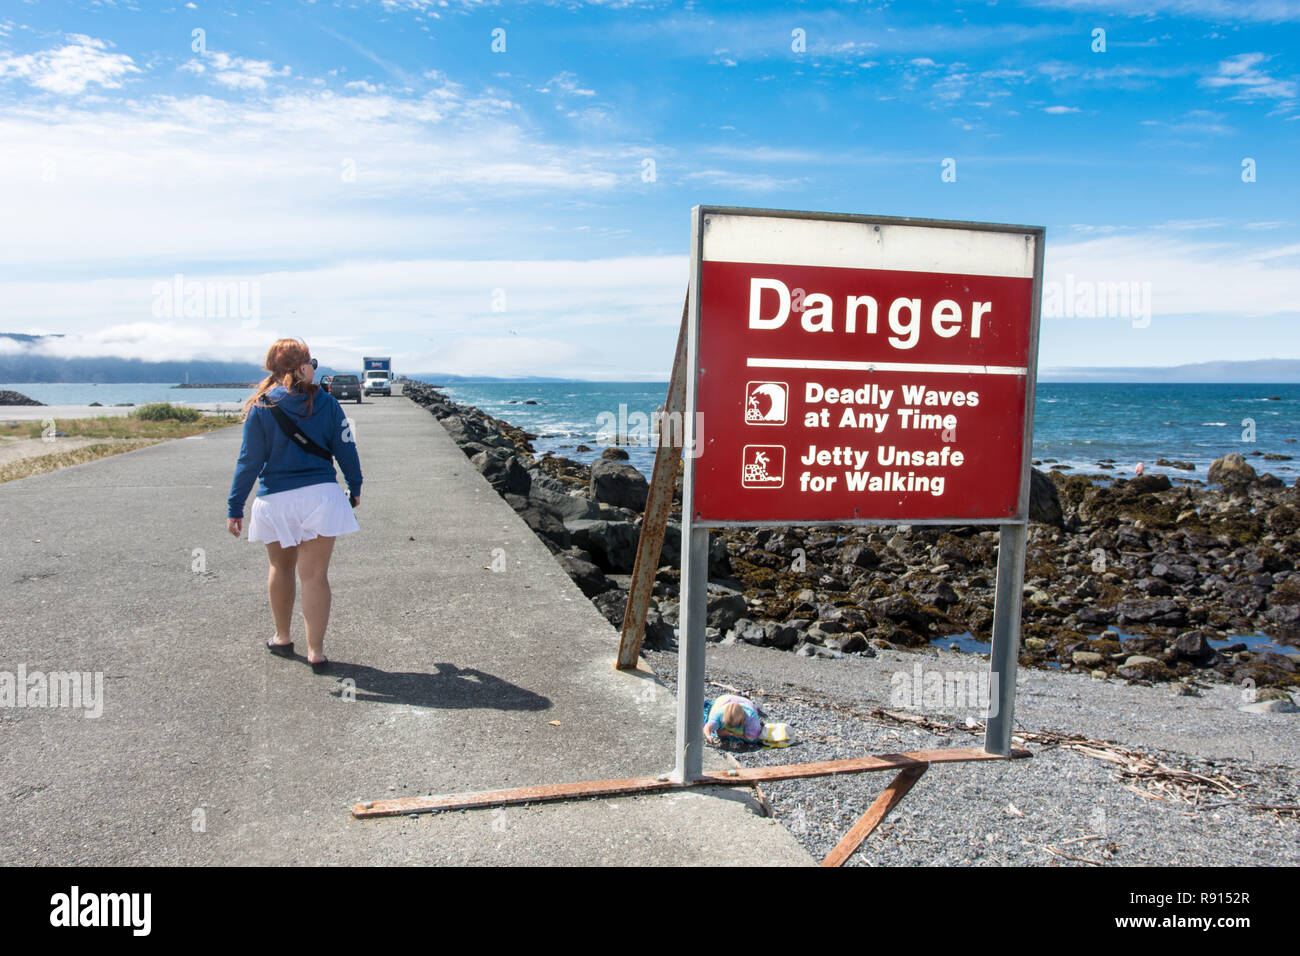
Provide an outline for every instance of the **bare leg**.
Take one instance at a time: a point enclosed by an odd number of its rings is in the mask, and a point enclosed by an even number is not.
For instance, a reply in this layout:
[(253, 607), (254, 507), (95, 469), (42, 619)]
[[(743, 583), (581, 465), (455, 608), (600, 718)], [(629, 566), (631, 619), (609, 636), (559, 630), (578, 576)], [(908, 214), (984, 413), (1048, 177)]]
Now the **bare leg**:
[(290, 643), (292, 613), (295, 600), (296, 584), (294, 576), (298, 553), (297, 547), (283, 548), (275, 541), (266, 544), (269, 560), (268, 591), (276, 632), (272, 643), (283, 644)]
[(319, 536), (313, 539), (301, 542), (299, 546), (298, 574), (302, 582), (302, 607), (308, 643), (307, 659), (311, 663), (324, 662), (323, 642), (331, 605), (331, 595), (328, 578), (328, 567), (335, 540), (332, 536)]

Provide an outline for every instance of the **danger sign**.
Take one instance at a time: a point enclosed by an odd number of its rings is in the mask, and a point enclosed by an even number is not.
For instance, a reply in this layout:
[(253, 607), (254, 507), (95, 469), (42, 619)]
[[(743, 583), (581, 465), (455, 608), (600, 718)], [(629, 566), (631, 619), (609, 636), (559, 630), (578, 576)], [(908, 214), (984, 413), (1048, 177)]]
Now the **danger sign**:
[(688, 410), (702, 415), (692, 479), (693, 518), (705, 525), (885, 522), (1009, 522), (1025, 520), (1043, 234), (1040, 228), (704, 207), (698, 210), (692, 293), (692, 373), (688, 381)]

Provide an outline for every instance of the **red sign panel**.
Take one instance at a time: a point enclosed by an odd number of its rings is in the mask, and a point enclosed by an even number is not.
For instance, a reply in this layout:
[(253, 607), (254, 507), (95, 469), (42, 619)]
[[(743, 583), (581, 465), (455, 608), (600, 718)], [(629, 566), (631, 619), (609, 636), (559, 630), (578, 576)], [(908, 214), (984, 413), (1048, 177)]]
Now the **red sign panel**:
[(1007, 521), (1022, 516), (1027, 405), (1032, 394), (1035, 262), (1042, 234), (998, 231), (985, 247), (978, 229), (909, 225), (884, 234), (864, 223), (816, 223), (817, 231), (789, 236), (788, 220), (732, 216), (711, 241), (707, 225), (699, 265), (694, 407), (700, 425), (693, 477), (693, 511), (699, 523), (852, 521)]

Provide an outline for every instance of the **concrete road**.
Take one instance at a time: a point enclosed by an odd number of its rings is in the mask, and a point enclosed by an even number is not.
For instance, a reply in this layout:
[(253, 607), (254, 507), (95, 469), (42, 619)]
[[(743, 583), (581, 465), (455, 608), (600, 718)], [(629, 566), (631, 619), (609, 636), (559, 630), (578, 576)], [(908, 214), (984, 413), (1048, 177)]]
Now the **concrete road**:
[(0, 864), (716, 864), (723, 860), (800, 866), (813, 862), (779, 823), (760, 817), (748, 791), (715, 788), (657, 796), (359, 821), (348, 810), (358, 800), (656, 774), (673, 766), (673, 699), (651, 677), (612, 671), (618, 636), (428, 413), (396, 395), (344, 406), (355, 426), (365, 480), (359, 534), (339, 538), (331, 570), (334, 604), (326, 645), (335, 673), (314, 676), (304, 660), (305, 634), (295, 612), (296, 661), (272, 657), (261, 645), (273, 632), (266, 595), (265, 549), (226, 533), (225, 505), (241, 435), (237, 427), (0, 485), (5, 545), (0, 556), (0, 673), (74, 671), (104, 674), (102, 716), (71, 708), (0, 706)]

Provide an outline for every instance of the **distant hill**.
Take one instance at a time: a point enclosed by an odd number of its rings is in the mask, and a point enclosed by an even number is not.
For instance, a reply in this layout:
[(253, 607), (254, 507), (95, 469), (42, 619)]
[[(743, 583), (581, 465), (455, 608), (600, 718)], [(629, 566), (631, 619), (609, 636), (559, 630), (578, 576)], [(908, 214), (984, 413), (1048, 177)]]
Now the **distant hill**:
[(452, 382), (461, 383), (524, 383), (563, 382), (584, 381), (579, 379), (535, 376), (509, 377), (464, 376), (436, 373), (416, 373), (404, 376), (413, 380), (432, 384)]
[(1218, 361), (1163, 367), (1061, 367), (1039, 369), (1039, 381), (1052, 382), (1189, 383), (1280, 384), (1300, 383), (1300, 359), (1266, 359), (1251, 361)]
[(186, 381), (186, 376), (192, 382), (232, 382), (260, 380), (266, 373), (255, 364), (201, 360), (162, 362), (146, 362), (136, 359), (78, 357), (69, 358), (53, 357), (24, 351), (14, 354), (0, 354), (0, 382), (17, 383), (174, 383)]
[[(135, 359), (88, 357), (51, 357), (29, 349), (39, 339), (60, 337), (0, 332), (0, 339), (8, 339), (29, 346), (9, 355), (0, 351), (0, 383), (176, 383), (188, 381), (194, 383), (261, 381), (266, 372), (255, 363), (195, 359), (183, 361), (151, 362)], [(1252, 361), (1218, 361), (1172, 366), (1094, 367), (1040, 367), (1039, 381), (1052, 382), (1195, 383), (1300, 383), (1300, 359), (1265, 359)], [(468, 376), (433, 372), (405, 373), (398, 367), (397, 374), (428, 383), (550, 383), (582, 381), (571, 377), (525, 376), (510, 377)], [(323, 366), (317, 372), (318, 377), (335, 373), (334, 369)]]
[[(0, 383), (96, 383), (100, 384), (135, 383), (216, 383), (261, 381), (267, 372), (256, 363), (199, 359), (159, 362), (107, 357), (53, 357), (26, 348), (11, 354), (0, 352)], [(0, 339), (8, 339), (30, 346), (42, 339), (62, 337), (57, 335), (43, 336), (16, 333), (0, 333)], [(317, 372), (318, 377), (334, 374), (336, 370), (322, 365)]]
[(59, 334), (37, 334), (15, 333), (0, 333), (0, 338), (7, 338), (18, 342), (30, 344), (46, 338), (62, 338), (63, 336)]

